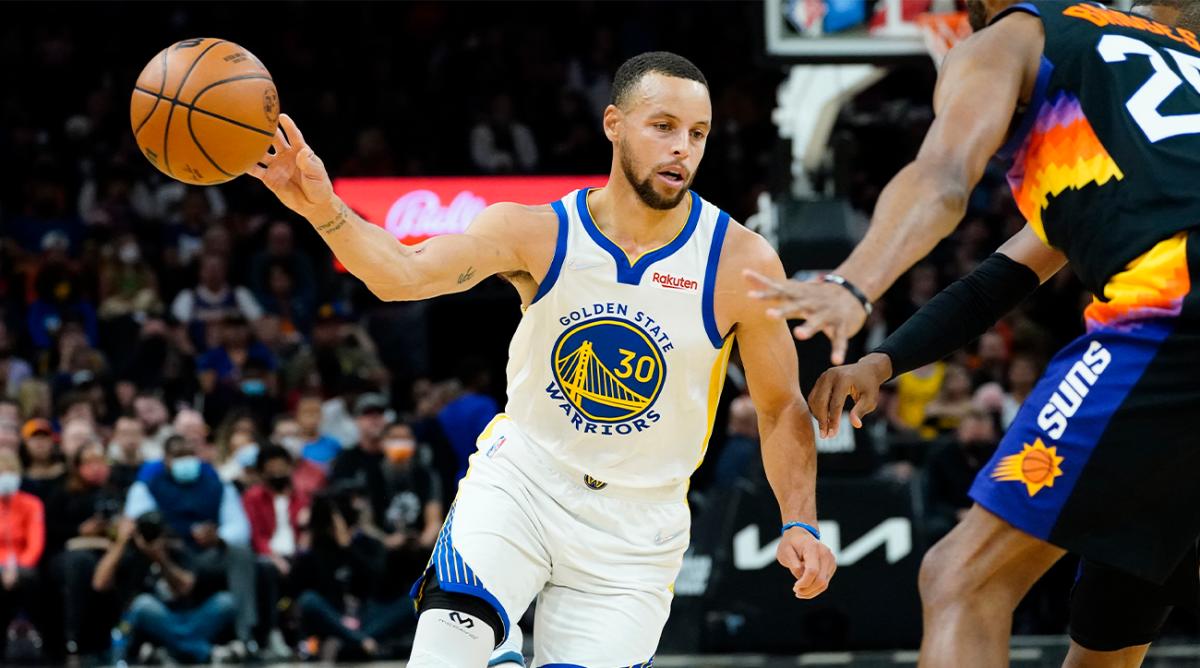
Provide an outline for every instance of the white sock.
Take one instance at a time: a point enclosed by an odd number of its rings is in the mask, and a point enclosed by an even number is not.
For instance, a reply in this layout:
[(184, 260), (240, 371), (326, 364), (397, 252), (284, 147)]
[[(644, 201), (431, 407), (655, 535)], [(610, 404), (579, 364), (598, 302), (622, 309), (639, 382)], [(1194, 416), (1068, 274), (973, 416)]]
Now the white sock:
[(495, 636), (491, 627), (481, 619), (466, 613), (442, 609), (428, 609), (419, 616), (415, 639), (407, 668), (485, 668), (494, 647)]
[(522, 654), (523, 648), (523, 634), (519, 626), (513, 624), (510, 628), (508, 638), (493, 651), (488, 666), (492, 668), (526, 668)]

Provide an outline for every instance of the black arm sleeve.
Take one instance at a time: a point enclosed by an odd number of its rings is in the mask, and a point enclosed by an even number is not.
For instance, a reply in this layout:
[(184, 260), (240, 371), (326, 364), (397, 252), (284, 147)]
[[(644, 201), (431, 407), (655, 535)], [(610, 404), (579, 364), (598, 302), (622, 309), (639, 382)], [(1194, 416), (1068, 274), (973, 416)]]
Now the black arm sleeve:
[(1040, 284), (1038, 276), (1032, 269), (999, 253), (993, 253), (973, 271), (935, 296), (894, 332), (874, 352), (886, 353), (891, 359), (893, 377), (939, 360), (977, 338), (1031, 294)]

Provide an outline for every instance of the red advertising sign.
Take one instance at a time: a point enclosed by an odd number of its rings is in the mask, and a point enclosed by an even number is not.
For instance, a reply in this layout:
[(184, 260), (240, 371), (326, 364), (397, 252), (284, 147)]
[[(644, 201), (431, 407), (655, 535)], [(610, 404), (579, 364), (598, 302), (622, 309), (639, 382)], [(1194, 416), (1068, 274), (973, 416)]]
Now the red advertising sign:
[(334, 180), (334, 191), (354, 210), (367, 220), (388, 230), (404, 244), (414, 244), (434, 236), (463, 232), (478, 213), (492, 203), (507, 201), (530, 205), (551, 203), (577, 188), (601, 186), (607, 181), (607, 176), (496, 176), (490, 177), (368, 178), (343, 178)]

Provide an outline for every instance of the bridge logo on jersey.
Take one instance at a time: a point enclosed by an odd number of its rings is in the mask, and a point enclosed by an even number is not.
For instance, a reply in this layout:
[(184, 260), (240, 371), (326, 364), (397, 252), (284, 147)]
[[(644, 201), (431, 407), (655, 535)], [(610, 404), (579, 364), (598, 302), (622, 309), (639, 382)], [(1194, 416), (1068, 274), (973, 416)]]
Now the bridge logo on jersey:
[(558, 403), (577, 430), (604, 435), (623, 435), (645, 430), (662, 417), (651, 408), (663, 389), (666, 369), (663, 353), (653, 337), (640, 324), (618, 317), (602, 317), (570, 325), (553, 346), (551, 363), (555, 383), (547, 388), (548, 395)]

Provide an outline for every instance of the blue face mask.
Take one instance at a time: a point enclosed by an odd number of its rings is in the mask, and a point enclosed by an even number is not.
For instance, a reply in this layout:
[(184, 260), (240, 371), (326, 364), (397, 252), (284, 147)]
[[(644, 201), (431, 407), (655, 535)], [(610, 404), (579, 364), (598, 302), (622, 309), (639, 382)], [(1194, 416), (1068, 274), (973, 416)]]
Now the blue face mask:
[(179, 483), (191, 483), (198, 479), (201, 469), (201, 462), (198, 457), (189, 455), (177, 458), (171, 462), (170, 469), (172, 477)]
[(255, 468), (257, 464), (259, 452), (259, 445), (252, 444), (244, 446), (234, 454), (234, 460), (243, 468)]
[(266, 383), (261, 379), (246, 379), (241, 382), (240, 387), (243, 394), (247, 396), (262, 396), (266, 394)]

